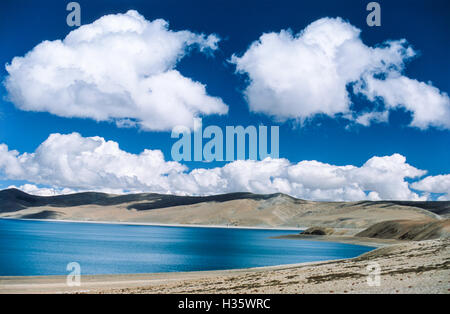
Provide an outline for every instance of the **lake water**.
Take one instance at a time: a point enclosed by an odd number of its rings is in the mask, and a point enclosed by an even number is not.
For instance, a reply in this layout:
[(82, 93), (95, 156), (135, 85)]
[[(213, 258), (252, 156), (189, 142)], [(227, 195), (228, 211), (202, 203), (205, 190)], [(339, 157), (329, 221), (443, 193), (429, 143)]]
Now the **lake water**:
[(0, 219), (0, 276), (33, 275), (67, 275), (67, 263), (76, 262), (80, 264), (82, 274), (105, 274), (216, 270), (267, 266), (355, 257), (374, 248), (347, 244), (298, 240), (270, 239), (270, 237), (299, 232), (294, 230), (272, 230), (150, 226), (62, 222), (11, 220)]

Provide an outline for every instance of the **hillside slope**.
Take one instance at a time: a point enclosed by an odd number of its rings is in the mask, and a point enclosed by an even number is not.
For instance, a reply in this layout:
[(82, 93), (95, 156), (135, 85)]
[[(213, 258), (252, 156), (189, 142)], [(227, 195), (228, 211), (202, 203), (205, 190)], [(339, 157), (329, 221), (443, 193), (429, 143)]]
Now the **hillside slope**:
[(444, 213), (450, 209), (450, 202), (404, 202), (394, 201), (372, 202), (313, 202), (294, 198), (284, 194), (274, 194), (266, 195), (247, 193), (236, 193), (208, 196), (180, 196), (149, 193), (139, 194), (115, 195), (91, 192), (47, 197), (30, 195), (16, 189), (0, 190), (0, 217), (19, 218), (30, 218), (97, 221), (139, 222), (169, 224), (187, 224), (274, 227), (300, 227), (317, 226), (360, 229), (366, 228), (376, 223), (389, 220), (427, 220), (437, 221), (443, 218), (436, 213)]
[(428, 220), (422, 221), (413, 221), (407, 220), (387, 221), (378, 223), (357, 234), (358, 237), (364, 237), (384, 239), (412, 240), (417, 241), (441, 238), (450, 238), (450, 219), (446, 219), (439, 221), (432, 221)]

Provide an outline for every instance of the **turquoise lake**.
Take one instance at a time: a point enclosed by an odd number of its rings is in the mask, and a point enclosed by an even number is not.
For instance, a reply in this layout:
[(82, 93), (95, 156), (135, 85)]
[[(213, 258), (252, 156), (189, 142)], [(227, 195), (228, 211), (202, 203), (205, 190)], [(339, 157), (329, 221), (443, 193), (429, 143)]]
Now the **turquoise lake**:
[(111, 274), (217, 270), (269, 266), (355, 257), (374, 248), (370, 247), (338, 243), (297, 240), (273, 239), (269, 237), (298, 233), (298, 230), (278, 230), (180, 227), (85, 223), (0, 219), (0, 276), (65, 275), (69, 273), (66, 269), (68, 263), (75, 262), (80, 264), (82, 274)]

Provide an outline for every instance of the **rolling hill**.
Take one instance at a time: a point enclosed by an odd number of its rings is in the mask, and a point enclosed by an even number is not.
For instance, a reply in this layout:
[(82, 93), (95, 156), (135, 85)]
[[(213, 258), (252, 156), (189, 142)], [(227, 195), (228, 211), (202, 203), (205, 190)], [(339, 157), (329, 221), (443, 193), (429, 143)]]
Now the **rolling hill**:
[(360, 230), (379, 222), (391, 220), (428, 220), (437, 221), (449, 215), (450, 202), (365, 201), (357, 202), (316, 202), (297, 199), (281, 193), (267, 195), (247, 193), (236, 193), (208, 196), (181, 196), (150, 193), (117, 195), (93, 192), (89, 192), (46, 197), (31, 195), (16, 189), (0, 190), (0, 217), (53, 219), (93, 221), (136, 222), (143, 223), (184, 224), (267, 227), (306, 227), (315, 225)]

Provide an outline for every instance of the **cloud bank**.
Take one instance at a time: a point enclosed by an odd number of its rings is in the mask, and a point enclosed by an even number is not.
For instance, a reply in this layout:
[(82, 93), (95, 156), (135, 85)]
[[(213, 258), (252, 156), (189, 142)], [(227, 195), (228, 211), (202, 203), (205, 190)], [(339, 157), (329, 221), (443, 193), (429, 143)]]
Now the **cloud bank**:
[[(195, 169), (188, 171), (187, 167), (177, 162), (166, 161), (160, 150), (145, 150), (139, 154), (133, 154), (122, 150), (116, 142), (106, 140), (100, 137), (83, 137), (77, 133), (70, 134), (53, 134), (32, 153), (21, 153), (8, 149), (7, 145), (0, 143), (0, 179), (22, 180), (31, 184), (23, 188), (31, 192), (43, 194), (52, 194), (91, 190), (116, 193), (131, 192), (153, 192), (186, 195), (203, 195), (243, 191), (258, 193), (286, 193), (299, 198), (314, 200), (346, 201), (392, 199), (403, 200), (425, 200), (428, 193), (445, 193), (450, 196), (449, 175), (425, 178), (412, 184), (413, 189), (428, 192), (422, 195), (413, 190), (406, 179), (417, 179), (425, 175), (426, 171), (418, 169), (407, 163), (404, 156), (397, 154), (381, 157), (372, 157), (360, 167), (352, 165), (338, 166), (315, 161), (302, 161), (294, 164), (286, 159), (266, 159), (262, 161), (237, 161), (212, 169)], [(44, 185), (47, 190), (39, 191), (37, 185)]]
[(55, 188), (39, 187), (36, 185), (27, 183), (19, 186), (11, 185), (6, 188), (14, 188), (19, 189), (26, 193), (34, 195), (45, 196), (53, 196), (67, 194), (75, 193), (78, 191), (65, 188)]
[(144, 130), (168, 130), (177, 125), (191, 126), (195, 116), (227, 113), (228, 108), (220, 98), (208, 96), (205, 85), (182, 75), (176, 68), (177, 63), (192, 49), (208, 54), (217, 49), (219, 38), (213, 34), (208, 36), (187, 31), (170, 31), (167, 21), (160, 19), (148, 21), (136, 11), (131, 10), (124, 14), (106, 15), (91, 23), (70, 32), (63, 40), (43, 41), (22, 57), (15, 57), (6, 67), (8, 75), (4, 83), (11, 101), (20, 109), (30, 111), (46, 111), (58, 116), (88, 118), (100, 121), (114, 120), (120, 126), (137, 125)]
[[(392, 40), (376, 47), (370, 47), (364, 44), (360, 37), (360, 30), (340, 18), (322, 18), (312, 23), (299, 33), (294, 35), (290, 30), (283, 30), (278, 33), (266, 33), (253, 43), (242, 56), (233, 55), (230, 61), (235, 64), (237, 73), (247, 74), (250, 82), (244, 92), (251, 111), (267, 114), (280, 120), (295, 119), (302, 121), (320, 114), (332, 117), (340, 115), (367, 126), (374, 121), (388, 121), (387, 113), (392, 109), (404, 109), (412, 114), (411, 126), (425, 129), (431, 126), (439, 128), (450, 129), (450, 97), (445, 93), (441, 92), (430, 83), (420, 82), (402, 75), (405, 63), (417, 54), (405, 40)], [(376, 104), (361, 112), (355, 112), (352, 108), (351, 97), (348, 86), (354, 95), (361, 95)], [(382, 100), (385, 105), (380, 107), (376, 100)]]

